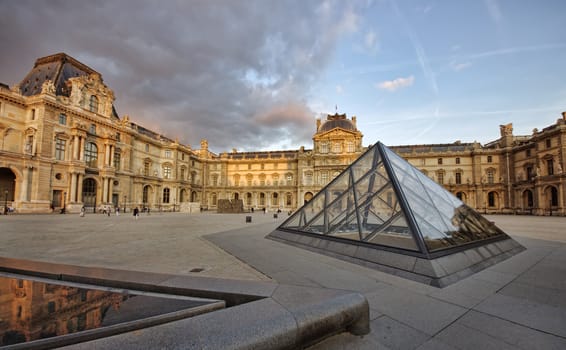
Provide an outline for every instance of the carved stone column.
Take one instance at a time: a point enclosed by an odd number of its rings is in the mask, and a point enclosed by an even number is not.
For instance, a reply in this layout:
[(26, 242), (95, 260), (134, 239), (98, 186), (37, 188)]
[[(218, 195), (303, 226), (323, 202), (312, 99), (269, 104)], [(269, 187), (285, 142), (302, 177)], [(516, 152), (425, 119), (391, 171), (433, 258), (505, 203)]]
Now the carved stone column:
[(77, 202), (81, 202), (83, 201), (82, 194), (82, 187), (84, 175), (82, 174), (77, 174), (77, 190), (76, 188), (77, 196)]

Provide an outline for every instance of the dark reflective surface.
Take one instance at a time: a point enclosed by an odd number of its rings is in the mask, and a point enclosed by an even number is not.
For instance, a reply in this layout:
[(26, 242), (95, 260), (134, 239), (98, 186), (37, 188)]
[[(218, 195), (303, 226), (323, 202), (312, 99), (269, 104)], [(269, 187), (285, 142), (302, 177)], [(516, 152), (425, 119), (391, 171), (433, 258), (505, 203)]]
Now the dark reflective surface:
[(46, 283), (24, 279), (0, 277), (0, 346), (4, 346), (104, 327), (204, 305), (210, 302), (195, 300), (183, 297), (159, 297), (151, 295), (141, 295), (131, 294), (126, 291), (120, 293), (103, 290), (89, 289)]

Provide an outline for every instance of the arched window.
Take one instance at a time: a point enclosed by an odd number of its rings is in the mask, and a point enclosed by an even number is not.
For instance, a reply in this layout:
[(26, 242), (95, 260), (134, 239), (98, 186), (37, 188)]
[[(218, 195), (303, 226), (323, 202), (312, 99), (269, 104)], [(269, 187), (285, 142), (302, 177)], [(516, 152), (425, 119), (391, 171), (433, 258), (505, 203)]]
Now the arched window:
[(286, 206), (292, 206), (292, 194), (290, 193), (286, 193)]
[(463, 202), (465, 202), (465, 197), (466, 197), (465, 193), (460, 191), (456, 193), (456, 197)]
[(212, 205), (217, 205), (217, 197), (216, 193), (212, 193), (211, 196), (211, 201)]
[(246, 193), (246, 205), (251, 206), (252, 204), (252, 193), (248, 193), (250, 192)]
[(170, 201), (170, 189), (168, 188), (164, 188), (163, 191), (163, 203), (169, 203)]
[(98, 152), (96, 144), (92, 142), (88, 142), (85, 146), (84, 156), (87, 167), (89, 167), (93, 168), (97, 167), (97, 162)]
[(98, 111), (98, 104), (99, 106), (98, 98), (94, 95), (93, 94), (90, 98), (89, 107), (90, 111), (93, 112), (97, 113)]
[(259, 198), (259, 204), (260, 206), (264, 206), (265, 204), (265, 193), (261, 192), (263, 193), (260, 193)]
[(277, 206), (278, 204), (278, 193), (273, 193), (272, 196), (272, 204), (273, 206)]

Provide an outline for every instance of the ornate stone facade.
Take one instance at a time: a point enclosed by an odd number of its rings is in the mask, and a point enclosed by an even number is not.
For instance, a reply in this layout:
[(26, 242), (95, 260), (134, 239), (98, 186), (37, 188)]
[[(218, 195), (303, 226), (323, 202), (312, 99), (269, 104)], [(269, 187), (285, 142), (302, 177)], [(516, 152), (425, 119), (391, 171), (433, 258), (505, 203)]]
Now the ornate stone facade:
[[(199, 150), (133, 123), (127, 114), (120, 118), (113, 107), (114, 93), (104, 83), (100, 73), (62, 53), (38, 59), (33, 68), (19, 85), (11, 87), (0, 85), (0, 202), (20, 213), (57, 211), (78, 212), (84, 206), (87, 211), (95, 211), (109, 206), (129, 209), (135, 207), (172, 211), (187, 208), (190, 201), (206, 210), (217, 210), (218, 199), (241, 199), (245, 210), (256, 209), (291, 211), (302, 205), (364, 151), (361, 132), (357, 128), (355, 116), (350, 119), (344, 114), (327, 115), (326, 120), (317, 120), (312, 149), (280, 151), (212, 153), (208, 149), (208, 141), (202, 139)], [(485, 145), (456, 142), (452, 144), (395, 146), (391, 148), (471, 206), (486, 213), (514, 213), (544, 215), (566, 215), (566, 174), (562, 171), (566, 160), (566, 113), (555, 124), (526, 136), (514, 136), (511, 124), (501, 126), (501, 138)]]

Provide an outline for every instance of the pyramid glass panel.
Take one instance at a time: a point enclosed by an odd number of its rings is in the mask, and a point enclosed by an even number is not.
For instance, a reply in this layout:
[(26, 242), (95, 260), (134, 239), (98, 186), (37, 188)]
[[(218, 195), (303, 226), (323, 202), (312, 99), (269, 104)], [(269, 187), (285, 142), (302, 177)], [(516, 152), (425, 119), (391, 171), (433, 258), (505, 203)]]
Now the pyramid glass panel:
[(383, 146), (385, 155), (391, 162), (393, 172), (398, 177), (401, 190), (407, 199), (407, 205), (414, 214), (416, 223), (429, 251), (434, 251), (448, 247), (453, 247), (497, 236), (506, 236), (503, 232), (495, 227), (487, 220), (467, 206), (445, 189), (412, 166), (392, 151)]

